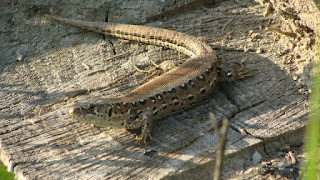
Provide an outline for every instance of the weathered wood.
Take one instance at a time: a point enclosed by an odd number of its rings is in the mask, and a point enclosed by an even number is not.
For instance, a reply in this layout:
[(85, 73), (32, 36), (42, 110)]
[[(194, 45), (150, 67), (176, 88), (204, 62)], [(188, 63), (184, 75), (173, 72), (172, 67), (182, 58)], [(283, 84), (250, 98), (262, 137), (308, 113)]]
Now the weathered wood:
[[(227, 157), (225, 175), (236, 170), (232, 167), (235, 158), (242, 157), (249, 162), (252, 151), (257, 150), (263, 155), (263, 144), (270, 148), (279, 139), (287, 139), (283, 142), (292, 142), (303, 135), (303, 129), (307, 122), (308, 110), (308, 97), (310, 86), (310, 73), (314, 57), (314, 29), (307, 30), (298, 25), (296, 30), (288, 19), (278, 18), (283, 17), (275, 12), (263, 18), (264, 6), (248, 0), (233, 2), (229, 1), (203, 6), (183, 14), (146, 24), (147, 25), (171, 29), (197, 36), (208, 42), (217, 52), (219, 61), (223, 66), (240, 69), (242, 63), (245, 69), (257, 69), (253, 77), (232, 83), (224, 82), (205, 100), (185, 111), (158, 121), (153, 132), (153, 141), (141, 146), (136, 144), (134, 135), (124, 130), (98, 128), (78, 122), (68, 116), (67, 109), (75, 101), (89, 100), (93, 96), (107, 97), (123, 94), (135, 88), (147, 75), (135, 71), (131, 64), (135, 63), (142, 68), (151, 68), (150, 59), (159, 62), (166, 59), (183, 59), (187, 57), (162, 48), (136, 43), (128, 43), (47, 20), (43, 15), (47, 13), (70, 18), (97, 21), (105, 21), (107, 12), (109, 22), (114, 22), (139, 24), (156, 15), (165, 4), (160, 1), (131, 1), (101, 2), (94, 4), (86, 2), (75, 4), (70, 3), (60, 4), (41, 3), (35, 4), (14, 4), (7, 2), (1, 8), (1, 29), (0, 104), (0, 126), (1, 160), (21, 179), (118, 179), (161, 179), (181, 178), (208, 179), (212, 174), (215, 148), (218, 139), (207, 116), (208, 112), (214, 112), (219, 121), (226, 115), (231, 121), (226, 150)], [(276, 32), (263, 30), (267, 27), (275, 27), (298, 34), (298, 38), (292, 38)], [(125, 55), (110, 60), (109, 58), (122, 53)]]

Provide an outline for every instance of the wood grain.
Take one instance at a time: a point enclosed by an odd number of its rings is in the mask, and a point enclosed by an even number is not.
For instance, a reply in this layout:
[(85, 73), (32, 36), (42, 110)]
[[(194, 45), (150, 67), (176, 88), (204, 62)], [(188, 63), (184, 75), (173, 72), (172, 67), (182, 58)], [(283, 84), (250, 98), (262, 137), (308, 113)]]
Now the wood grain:
[[(42, 16), (50, 11), (62, 17), (100, 21), (104, 21), (106, 9), (110, 6), (108, 19), (112, 22), (123, 23), (141, 22), (162, 6), (160, 2), (140, 2), (134, 6), (118, 1), (111, 4), (100, 2), (94, 4), (87, 2), (76, 4), (67, 3), (61, 4), (39, 3), (35, 4), (5, 3), (1, 13), (1, 34), (2, 47), (0, 53), (2, 58), (0, 69), (0, 130), (1, 160), (17, 175), (18, 179), (129, 179), (173, 179), (184, 178), (207, 179), (211, 177), (215, 148), (218, 139), (207, 117), (207, 112), (214, 112), (219, 121), (226, 115), (231, 121), (226, 149), (226, 160), (224, 176), (233, 177), (241, 170), (250, 166), (251, 155), (256, 151), (263, 155), (278, 149), (284, 144), (300, 144), (308, 114), (308, 97), (310, 86), (310, 73), (314, 58), (314, 31), (302, 31), (306, 38), (294, 39), (263, 29), (267, 26), (279, 27), (286, 31), (291, 31), (289, 23), (281, 21), (276, 13), (263, 17), (264, 7), (257, 3), (246, 1), (235, 3), (228, 1), (221, 2), (215, 6), (208, 6), (168, 18), (164, 21), (156, 21), (147, 25), (171, 29), (196, 36), (205, 41), (217, 51), (219, 64), (232, 68), (238, 68), (243, 64), (246, 69), (258, 68), (254, 77), (232, 83), (228, 82), (220, 83), (218, 88), (206, 99), (188, 110), (161, 120), (155, 126), (153, 142), (146, 146), (137, 146), (133, 135), (127, 131), (112, 129), (101, 129), (77, 122), (67, 115), (67, 109), (74, 101), (87, 100), (94, 96), (109, 97), (124, 94), (135, 88), (148, 75), (135, 72), (132, 62), (145, 69), (151, 68), (149, 59), (159, 62), (165, 59), (181, 59), (186, 58), (169, 50), (153, 46), (122, 42), (117, 40), (63, 25), (53, 24)], [(118, 79), (126, 75), (130, 76), (112, 87), (102, 89)], [(128, 56), (123, 56), (107, 61), (106, 59), (129, 50)], [(224, 26), (231, 18), (235, 18), (224, 29), (225, 33), (233, 32), (228, 36), (220, 33)], [(82, 63), (88, 66), (89, 70)]]

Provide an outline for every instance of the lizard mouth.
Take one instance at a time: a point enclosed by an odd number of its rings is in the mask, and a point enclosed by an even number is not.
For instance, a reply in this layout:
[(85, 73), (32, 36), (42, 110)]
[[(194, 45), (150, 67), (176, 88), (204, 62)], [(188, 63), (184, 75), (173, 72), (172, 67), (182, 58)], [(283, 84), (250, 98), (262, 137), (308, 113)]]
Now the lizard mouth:
[(84, 114), (91, 114), (90, 111), (87, 110), (80, 106), (81, 107), (75, 106), (71, 107), (70, 107), (68, 111), (68, 112), (70, 116), (74, 117)]
[(68, 109), (68, 112), (71, 117), (80, 121), (92, 123), (94, 122), (91, 122), (92, 118), (96, 116), (97, 114), (95, 112), (80, 106), (73, 106)]
[(70, 107), (68, 111), (69, 114), (73, 116), (74, 115), (78, 112), (79, 108), (75, 107)]

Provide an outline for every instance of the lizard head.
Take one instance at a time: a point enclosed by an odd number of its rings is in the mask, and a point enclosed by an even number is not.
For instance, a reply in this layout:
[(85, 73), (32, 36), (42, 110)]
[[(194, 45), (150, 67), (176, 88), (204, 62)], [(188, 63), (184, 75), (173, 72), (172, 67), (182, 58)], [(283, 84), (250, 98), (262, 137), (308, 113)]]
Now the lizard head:
[(68, 111), (69, 115), (73, 118), (80, 121), (88, 123), (91, 123), (98, 126), (107, 127), (114, 127), (119, 128), (124, 127), (125, 123), (125, 117), (129, 115), (130, 113), (129, 111), (125, 112), (121, 111), (122, 110), (115, 105), (106, 103), (88, 103), (86, 104), (82, 104), (70, 107)]

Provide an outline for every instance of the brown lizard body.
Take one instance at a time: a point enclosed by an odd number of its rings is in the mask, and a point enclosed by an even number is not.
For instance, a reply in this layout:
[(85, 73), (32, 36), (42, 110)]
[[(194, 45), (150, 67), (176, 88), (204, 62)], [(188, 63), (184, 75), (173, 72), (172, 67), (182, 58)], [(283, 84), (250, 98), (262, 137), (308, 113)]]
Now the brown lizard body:
[(136, 129), (142, 127), (141, 138), (140, 140), (144, 141), (151, 136), (151, 132), (154, 120), (183, 109), (200, 100), (206, 96), (215, 86), (217, 79), (216, 55), (214, 51), (210, 46), (194, 37), (180, 32), (158, 28), (134, 25), (117, 24), (98, 22), (91, 22), (62, 18), (46, 15), (48, 18), (81, 28), (91, 30), (100, 33), (128, 40), (132, 40), (171, 48), (190, 56), (188, 60), (177, 67), (159, 76), (140, 86), (126, 95), (113, 98), (99, 99), (95, 102), (89, 103), (79, 104), (70, 108), (68, 113), (75, 119), (100, 126), (123, 127), (129, 129)]

